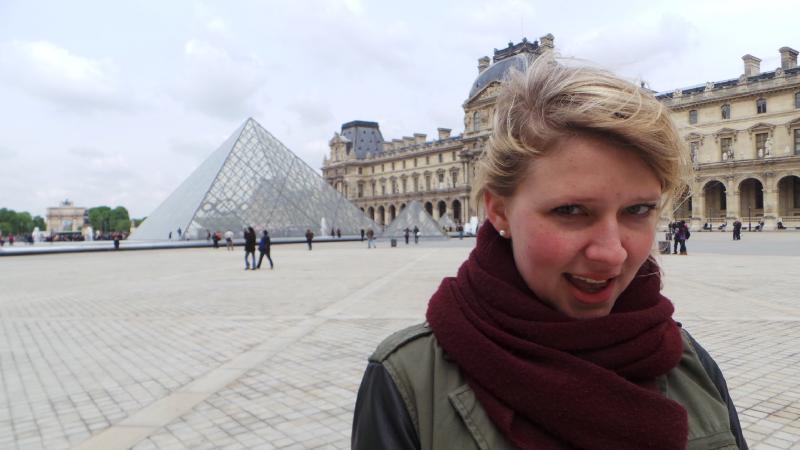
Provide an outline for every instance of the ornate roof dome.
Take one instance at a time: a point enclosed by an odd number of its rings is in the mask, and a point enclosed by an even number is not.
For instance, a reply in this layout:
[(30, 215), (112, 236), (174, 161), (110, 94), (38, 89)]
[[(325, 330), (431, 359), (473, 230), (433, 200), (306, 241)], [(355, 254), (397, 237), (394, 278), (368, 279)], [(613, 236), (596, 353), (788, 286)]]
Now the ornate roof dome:
[(541, 43), (537, 41), (530, 42), (524, 37), (521, 42), (516, 44), (509, 42), (507, 47), (500, 50), (494, 48), (493, 64), (488, 65), (488, 57), (481, 58), (479, 61), (479, 67), (480, 73), (472, 85), (468, 97), (468, 101), (493, 82), (502, 82), (508, 75), (509, 71), (514, 68), (523, 72), (533, 60), (545, 50), (553, 49), (553, 37), (550, 33), (540, 38)]
[(531, 59), (530, 55), (521, 53), (502, 60), (493, 64), (480, 73), (473, 83), (469, 93), (468, 99), (471, 99), (480, 92), (487, 86), (493, 82), (501, 82), (505, 79), (512, 68), (522, 71), (526, 69)]

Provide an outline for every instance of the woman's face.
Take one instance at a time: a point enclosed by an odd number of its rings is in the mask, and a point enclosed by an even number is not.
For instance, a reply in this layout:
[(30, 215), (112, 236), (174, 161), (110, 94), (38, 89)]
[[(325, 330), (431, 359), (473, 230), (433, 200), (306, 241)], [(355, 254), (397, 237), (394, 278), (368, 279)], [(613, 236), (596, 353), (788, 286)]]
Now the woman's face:
[(511, 240), (515, 263), (527, 285), (541, 300), (570, 317), (580, 319), (593, 318), (608, 315), (622, 291), (627, 287), (650, 253), (653, 243), (661, 193), (660, 183), (653, 171), (638, 157), (618, 144), (600, 138), (576, 136), (564, 139), (530, 165), (527, 174), (510, 199), (487, 193), (484, 198), (489, 219), (498, 230), (504, 230)]

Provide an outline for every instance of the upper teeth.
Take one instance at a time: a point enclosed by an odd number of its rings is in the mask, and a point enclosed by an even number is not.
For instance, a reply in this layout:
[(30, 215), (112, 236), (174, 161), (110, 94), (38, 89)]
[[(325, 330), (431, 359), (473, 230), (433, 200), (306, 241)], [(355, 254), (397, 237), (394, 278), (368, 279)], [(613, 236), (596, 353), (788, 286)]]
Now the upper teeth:
[(599, 280), (578, 276), (576, 275), (572, 275), (572, 277), (581, 281), (588, 282), (586, 283), (601, 284), (606, 283), (607, 279), (606, 281), (605, 279)]

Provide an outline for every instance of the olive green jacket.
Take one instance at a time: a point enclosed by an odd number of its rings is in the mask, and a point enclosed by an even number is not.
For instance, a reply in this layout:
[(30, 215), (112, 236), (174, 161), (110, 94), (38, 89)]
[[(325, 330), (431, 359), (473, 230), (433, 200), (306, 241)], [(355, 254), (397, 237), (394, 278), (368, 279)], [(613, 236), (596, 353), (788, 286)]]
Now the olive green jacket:
[[(493, 424), (456, 366), (443, 351), (426, 323), (396, 332), (381, 344), (370, 358), (370, 366), (360, 389), (355, 414), (352, 439), (353, 449), (383, 448), (448, 449), (510, 449), (514, 448)], [(720, 372), (708, 354), (683, 330), (684, 351), (679, 366), (657, 380), (658, 387), (665, 396), (683, 405), (688, 414), (689, 435), (687, 449), (747, 449), (737, 417)], [(714, 367), (711, 371), (700, 361), (705, 356)]]

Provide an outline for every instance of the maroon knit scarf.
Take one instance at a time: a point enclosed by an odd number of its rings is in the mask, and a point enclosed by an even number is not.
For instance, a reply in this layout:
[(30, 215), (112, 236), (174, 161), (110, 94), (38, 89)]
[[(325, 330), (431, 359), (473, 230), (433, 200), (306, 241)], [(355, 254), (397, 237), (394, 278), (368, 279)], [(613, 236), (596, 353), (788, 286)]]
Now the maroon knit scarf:
[(656, 268), (647, 263), (617, 301), (609, 316), (586, 320), (572, 319), (542, 303), (528, 288), (516, 269), (509, 240), (500, 237), (488, 220), (479, 232), (477, 246), (459, 270), (456, 278), (445, 278), (429, 303), (427, 318), (441, 347), (458, 365), (488, 415), (507, 439), (521, 449), (685, 449), (688, 435), (687, 414), (681, 405), (664, 397), (655, 387), (654, 378), (677, 366), (682, 354), (682, 343), (678, 326), (672, 319), (673, 305), (660, 294), (660, 279)]

